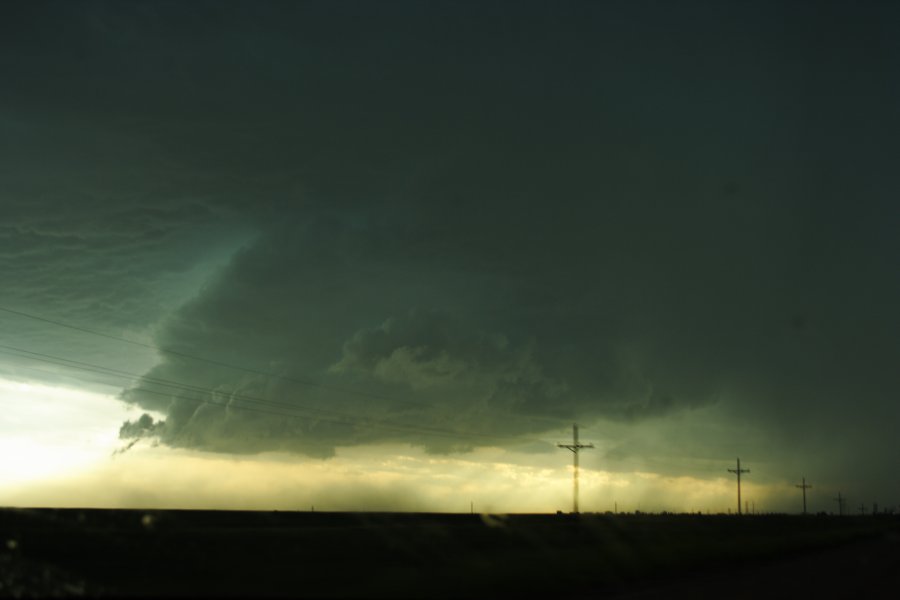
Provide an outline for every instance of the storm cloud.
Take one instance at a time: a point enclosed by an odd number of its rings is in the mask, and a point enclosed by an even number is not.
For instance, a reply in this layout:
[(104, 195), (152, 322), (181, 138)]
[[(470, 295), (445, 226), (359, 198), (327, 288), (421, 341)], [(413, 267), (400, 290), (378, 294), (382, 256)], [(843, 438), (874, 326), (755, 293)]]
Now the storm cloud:
[[(406, 441), (437, 453), (533, 441), (533, 436), (572, 423), (613, 422), (635, 427), (712, 407), (765, 433), (753, 449), (760, 454), (827, 448), (842, 427), (852, 429), (859, 451), (896, 466), (884, 450), (897, 417), (898, 249), (896, 199), (900, 45), (882, 24), (898, 16), (890, 4), (796, 6), (641, 3), (475, 4), (436, 3), (51, 3), (4, 7), (0, 123), (3, 164), (0, 264), (5, 280), (2, 306), (144, 342), (144, 350), (4, 314), (10, 345), (116, 368), (131, 374), (119, 381), (92, 374), (162, 421), (123, 427), (123, 438), (152, 434), (171, 446), (240, 453), (286, 450), (326, 458), (339, 446)], [(30, 357), (12, 351), (3, 372), (27, 378)], [(72, 371), (52, 362), (55, 378)], [(710, 437), (709, 453), (723, 449)]]

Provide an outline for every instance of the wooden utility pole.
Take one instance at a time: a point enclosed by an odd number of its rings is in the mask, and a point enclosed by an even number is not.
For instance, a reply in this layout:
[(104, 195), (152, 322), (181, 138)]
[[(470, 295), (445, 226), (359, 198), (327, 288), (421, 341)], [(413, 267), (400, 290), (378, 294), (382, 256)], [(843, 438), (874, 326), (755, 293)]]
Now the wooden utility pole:
[(580, 444), (578, 436), (578, 428), (577, 424), (573, 424), (573, 444), (558, 444), (558, 447), (568, 449), (572, 451), (574, 456), (573, 491), (573, 513), (577, 514), (579, 511), (578, 504), (579, 482), (579, 451), (584, 448), (594, 448), (593, 444)]
[(846, 497), (844, 499), (839, 491), (837, 498), (832, 499), (838, 503), (839, 511), (839, 516), (842, 516), (843, 514), (844, 505), (846, 501)]
[(802, 484), (796, 485), (794, 486), (802, 489), (803, 493), (803, 514), (806, 515), (807, 511), (806, 490), (811, 488), (812, 486), (805, 481), (805, 476), (802, 479)]
[(737, 458), (737, 469), (728, 469), (728, 471), (737, 474), (737, 511), (739, 516), (741, 513), (741, 473), (748, 473), (751, 471), (748, 469), (742, 469), (740, 465), (740, 460), (741, 459)]

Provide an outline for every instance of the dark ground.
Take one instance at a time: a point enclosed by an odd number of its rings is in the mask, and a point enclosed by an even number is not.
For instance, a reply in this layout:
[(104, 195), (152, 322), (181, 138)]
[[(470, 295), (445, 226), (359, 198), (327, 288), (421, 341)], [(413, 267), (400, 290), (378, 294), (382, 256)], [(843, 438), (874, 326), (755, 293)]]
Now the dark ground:
[(772, 597), (893, 597), (900, 584), (900, 519), (893, 517), (637, 515), (523, 515), (497, 516), (425, 514), (40, 509), (1, 509), (0, 522), (0, 597), (84, 596), (479, 597), (515, 596), (647, 598)]

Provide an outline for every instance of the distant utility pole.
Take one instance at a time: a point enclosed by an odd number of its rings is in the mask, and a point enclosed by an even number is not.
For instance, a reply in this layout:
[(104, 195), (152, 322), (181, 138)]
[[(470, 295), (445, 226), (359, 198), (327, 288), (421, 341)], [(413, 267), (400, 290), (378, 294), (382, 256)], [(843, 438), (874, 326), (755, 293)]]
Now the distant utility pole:
[(866, 511), (865, 505), (862, 503), (861, 503), (858, 509), (861, 515), (865, 515)]
[(806, 515), (807, 511), (806, 490), (811, 488), (812, 486), (805, 481), (805, 476), (802, 479), (802, 484), (796, 485), (794, 486), (802, 489), (803, 493), (803, 514)]
[(839, 491), (837, 498), (832, 499), (838, 503), (839, 511), (839, 516), (842, 516), (843, 514), (844, 505), (846, 501), (846, 497), (844, 499)]
[(739, 516), (741, 513), (741, 473), (748, 473), (751, 471), (748, 469), (742, 469), (740, 465), (740, 460), (741, 459), (737, 458), (737, 469), (728, 469), (728, 471), (737, 474), (737, 511)]
[(574, 456), (573, 491), (573, 511), (576, 515), (579, 511), (578, 504), (579, 482), (579, 450), (586, 448), (594, 448), (593, 444), (580, 444), (578, 437), (578, 428), (577, 424), (573, 424), (573, 444), (558, 444), (558, 447), (568, 449), (572, 451)]

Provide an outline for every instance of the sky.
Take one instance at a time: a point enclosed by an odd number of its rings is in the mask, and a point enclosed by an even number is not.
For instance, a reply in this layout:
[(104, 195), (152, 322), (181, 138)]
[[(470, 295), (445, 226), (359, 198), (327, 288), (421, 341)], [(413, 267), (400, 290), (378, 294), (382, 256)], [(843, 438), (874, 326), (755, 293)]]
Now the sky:
[(900, 7), (890, 2), (162, 2), (34, 1), (0, 6), (0, 397), (0, 505), (355, 510), (551, 512), (571, 507), (571, 442), (573, 422), (591, 448), (581, 451), (581, 510), (735, 511), (735, 460), (744, 466), (743, 497), (759, 510), (799, 512), (801, 477), (811, 483), (810, 510), (835, 512), (837, 492), (856, 505), (900, 506), (897, 430), (900, 419), (900, 251), (897, 158), (900, 154)]

